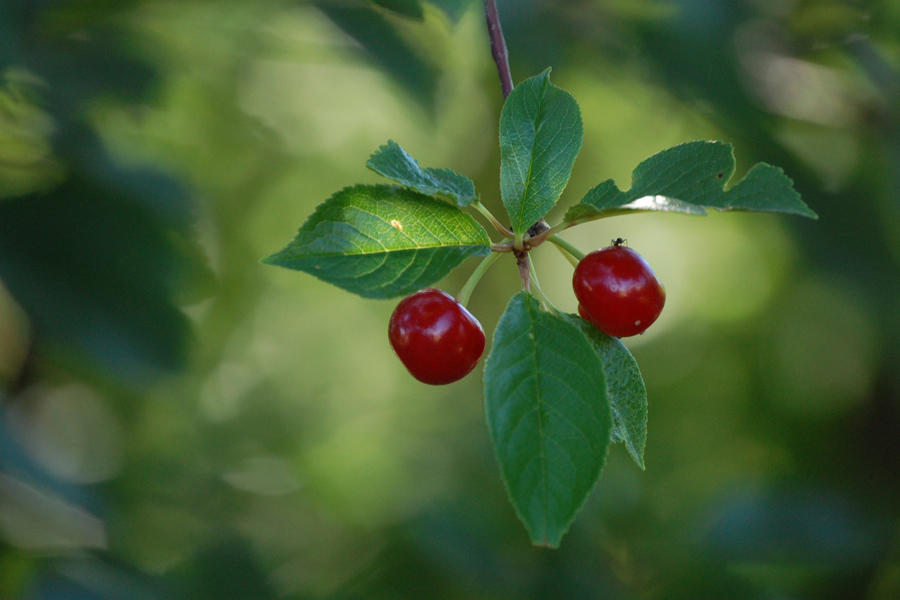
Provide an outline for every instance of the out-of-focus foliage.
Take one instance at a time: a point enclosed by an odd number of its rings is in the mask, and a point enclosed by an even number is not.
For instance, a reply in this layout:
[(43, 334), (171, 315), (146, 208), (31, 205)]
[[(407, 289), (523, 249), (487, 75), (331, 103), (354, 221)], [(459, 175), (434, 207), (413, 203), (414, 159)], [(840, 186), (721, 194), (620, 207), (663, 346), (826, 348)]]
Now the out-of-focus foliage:
[[(627, 342), (641, 365), (651, 401), (644, 473), (634, 466), (622, 446), (613, 446), (603, 477), (558, 552), (532, 548), (506, 500), (489, 445), (477, 372), (453, 386), (434, 389), (413, 382), (391, 353), (385, 333), (393, 302), (360, 299), (308, 276), (260, 265), (337, 188), (380, 179), (361, 166), (378, 146), (393, 138), (424, 165), (445, 165), (473, 179), (485, 205), (500, 213), (498, 123), (502, 100), (478, 3), (444, 1), (413, 3), (173, 0), (3, 1), (0, 16), (0, 598), (859, 598), (885, 600), (900, 597), (900, 302), (900, 9), (895, 1), (646, 0), (577, 2), (499, 2), (516, 82), (552, 66), (554, 82), (574, 95), (582, 109), (585, 142), (560, 206), (574, 204), (596, 181), (611, 177), (624, 190), (637, 163), (664, 148), (695, 139), (723, 139), (737, 147), (737, 178), (760, 160), (783, 168), (820, 220), (719, 213), (705, 219), (649, 214), (618, 217), (574, 228), (569, 239), (586, 251), (622, 236), (652, 263), (668, 291), (666, 312), (646, 335)], [(512, 261), (499, 260), (468, 305), (490, 333), (519, 280)], [(569, 264), (547, 247), (534, 252), (542, 286), (560, 308), (575, 309)], [(452, 293), (462, 286), (465, 272), (440, 283)], [(421, 7), (421, 21), (401, 13), (400, 5)]]
[(60, 179), (60, 166), (52, 157), (53, 146), (50, 137), (53, 131), (52, 119), (27, 97), (30, 85), (35, 85), (37, 81), (28, 81), (27, 75), (7, 70), (3, 87), (0, 91), (0, 173), (0, 192), (3, 196), (12, 197), (51, 187)]

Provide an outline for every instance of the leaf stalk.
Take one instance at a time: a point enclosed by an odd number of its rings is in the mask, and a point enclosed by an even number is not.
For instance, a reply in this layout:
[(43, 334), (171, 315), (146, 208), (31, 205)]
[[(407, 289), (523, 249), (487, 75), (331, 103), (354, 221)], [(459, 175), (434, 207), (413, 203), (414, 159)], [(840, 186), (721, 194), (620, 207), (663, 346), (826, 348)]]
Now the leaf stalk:
[(488, 220), (494, 228), (506, 238), (513, 238), (514, 234), (512, 231), (503, 226), (495, 216), (479, 201), (476, 201), (471, 205)]

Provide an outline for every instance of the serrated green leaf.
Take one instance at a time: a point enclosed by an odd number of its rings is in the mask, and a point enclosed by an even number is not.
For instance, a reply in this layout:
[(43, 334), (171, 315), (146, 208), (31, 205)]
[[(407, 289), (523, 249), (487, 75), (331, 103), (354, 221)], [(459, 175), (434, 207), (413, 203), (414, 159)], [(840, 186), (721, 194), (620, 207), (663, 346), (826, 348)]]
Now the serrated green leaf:
[(583, 127), (578, 104), (569, 93), (550, 83), (548, 69), (541, 74), (525, 81), (515, 88), (505, 102), (500, 119), (501, 173), (501, 196), (515, 232), (521, 235), (552, 209), (568, 182), (575, 159), (582, 145)]
[(756, 164), (739, 183), (726, 192), (724, 187), (734, 174), (735, 164), (732, 145), (721, 142), (695, 141), (664, 150), (639, 164), (633, 173), (631, 189), (624, 193), (609, 179), (589, 191), (579, 204), (572, 206), (565, 215), (565, 220), (571, 222), (583, 222), (598, 218), (633, 212), (652, 211), (678, 212), (696, 215), (706, 215), (705, 208), (796, 214), (815, 219), (819, 217), (803, 201), (794, 189), (792, 180), (779, 168), (763, 163)]
[(420, 168), (417, 161), (410, 156), (401, 146), (390, 139), (387, 144), (381, 146), (367, 161), (366, 166), (381, 175), (426, 195), (440, 195), (451, 199), (460, 206), (467, 206), (477, 199), (473, 182), (468, 178), (449, 169)]
[(437, 282), (468, 257), (490, 254), (490, 240), (486, 231), (471, 217), (453, 205), (408, 189), (384, 185), (374, 186), (358, 185), (341, 190), (321, 205), (300, 229), (294, 240), (281, 251), (263, 259), (264, 263), (303, 271), (360, 296), (372, 298), (387, 298), (409, 294)]
[(486, 363), (484, 383), (487, 420), (502, 475), (513, 506), (526, 528), (533, 543), (556, 548), (598, 479), (606, 459), (612, 424), (603, 365), (597, 352), (578, 328), (563, 317), (541, 311), (538, 302), (526, 292), (521, 292), (511, 299), (496, 328), (491, 353)]
[(604, 366), (608, 393), (612, 414), (612, 431), (611, 438), (613, 442), (623, 442), (635, 462), (642, 470), (645, 468), (643, 456), (646, 443), (648, 411), (648, 405), (646, 388), (637, 363), (625, 345), (619, 339), (602, 332), (585, 320), (575, 315), (564, 315), (568, 321), (579, 327), (596, 350)]

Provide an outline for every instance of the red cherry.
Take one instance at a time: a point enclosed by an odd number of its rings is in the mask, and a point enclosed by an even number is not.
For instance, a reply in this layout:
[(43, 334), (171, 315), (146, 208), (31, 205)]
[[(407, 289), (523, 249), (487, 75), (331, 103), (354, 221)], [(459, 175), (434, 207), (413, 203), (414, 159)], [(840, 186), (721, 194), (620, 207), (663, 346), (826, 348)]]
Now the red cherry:
[(485, 335), (479, 322), (468, 310), (447, 293), (434, 288), (429, 288), (408, 296), (399, 303), (391, 316), (389, 328), (389, 338), (392, 348), (411, 374), (421, 382), (434, 385), (448, 384), (460, 379), (472, 371), (482, 355), (485, 345)]
[(580, 261), (573, 274), (573, 288), (579, 303), (579, 313), (603, 332), (616, 337), (626, 337), (643, 333), (659, 316), (665, 303), (665, 289), (656, 277), (646, 260), (632, 249), (621, 245), (613, 245), (590, 253)]

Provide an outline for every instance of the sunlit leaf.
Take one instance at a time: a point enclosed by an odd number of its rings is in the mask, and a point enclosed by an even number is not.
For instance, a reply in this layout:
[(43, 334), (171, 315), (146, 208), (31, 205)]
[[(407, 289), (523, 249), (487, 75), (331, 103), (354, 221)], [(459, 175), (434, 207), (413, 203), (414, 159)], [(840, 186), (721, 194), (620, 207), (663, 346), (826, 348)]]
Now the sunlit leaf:
[(605, 371), (609, 401), (612, 413), (612, 442), (623, 442), (635, 462), (640, 468), (645, 469), (643, 456), (646, 443), (648, 411), (647, 392), (637, 362), (621, 340), (602, 332), (585, 320), (575, 315), (565, 315), (569, 321), (579, 327), (594, 347), (602, 361)]
[(385, 185), (375, 186), (357, 185), (338, 192), (320, 206), (300, 229), (296, 237), (281, 251), (262, 260), (266, 263), (303, 271), (363, 297), (386, 298), (408, 294), (437, 282), (470, 256), (486, 256), (491, 251), (489, 235), (474, 219), (453, 205), (408, 189)]
[(512, 298), (495, 331), (492, 351), (485, 368), (484, 383), (487, 419), (496, 454), (511, 501), (534, 543), (554, 547), (558, 545), (598, 478), (606, 459), (612, 424), (603, 365), (596, 350), (577, 327), (562, 317), (542, 311), (534, 298), (524, 291)]
[(469, 205), (477, 199), (473, 182), (468, 178), (449, 169), (420, 168), (417, 161), (410, 156), (401, 146), (390, 139), (387, 144), (381, 146), (369, 159), (366, 164), (372, 170), (407, 187), (426, 195), (440, 195), (450, 198), (460, 206)]
[(64, 168), (55, 156), (51, 137), (54, 131), (54, 124), (51, 116), (41, 109), (32, 90), (34, 83), (29, 81), (27, 73), (5, 72), (0, 79), (0, 200), (36, 191), (45, 192), (63, 180)]
[(794, 214), (816, 219), (817, 215), (803, 201), (793, 187), (793, 183), (781, 169), (764, 163), (756, 164), (740, 182), (726, 192), (724, 188), (734, 174), (735, 162), (732, 145), (721, 142), (695, 141), (664, 150), (639, 164), (633, 173), (632, 189), (622, 192), (610, 179), (591, 189), (581, 202), (568, 210), (564, 219), (570, 222), (583, 222), (602, 217), (633, 212), (652, 211), (675, 212), (705, 216), (705, 208)]
[(575, 159), (581, 147), (583, 131), (581, 115), (576, 101), (569, 93), (550, 83), (548, 70), (519, 84), (506, 100), (500, 118), (501, 176), (501, 196), (515, 232), (523, 233), (553, 208), (569, 179)]

